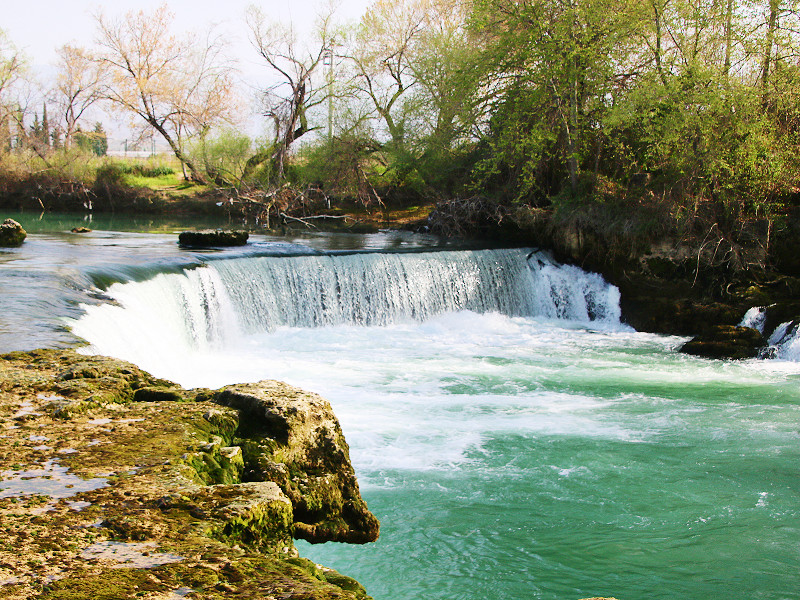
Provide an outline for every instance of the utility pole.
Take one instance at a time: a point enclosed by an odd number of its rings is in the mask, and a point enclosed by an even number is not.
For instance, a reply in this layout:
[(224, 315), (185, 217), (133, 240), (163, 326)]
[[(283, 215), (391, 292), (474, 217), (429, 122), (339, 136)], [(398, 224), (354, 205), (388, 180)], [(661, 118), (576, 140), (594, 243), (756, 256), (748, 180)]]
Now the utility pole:
[(332, 45), (324, 49), (323, 65), (328, 66), (328, 137), (329, 145), (333, 145), (333, 130), (334, 114), (333, 99), (334, 65), (334, 58)]

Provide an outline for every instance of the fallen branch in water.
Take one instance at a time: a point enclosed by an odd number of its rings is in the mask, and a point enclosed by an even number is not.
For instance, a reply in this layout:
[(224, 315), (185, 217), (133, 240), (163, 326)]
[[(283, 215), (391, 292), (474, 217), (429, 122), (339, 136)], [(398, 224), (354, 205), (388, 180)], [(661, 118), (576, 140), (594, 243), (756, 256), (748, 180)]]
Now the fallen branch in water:
[(278, 215), (285, 220), (283, 221), (295, 221), (304, 224), (306, 227), (318, 229), (313, 223), (307, 222), (316, 219), (342, 219), (346, 221), (348, 218), (347, 216), (333, 215), (321, 215), (309, 216), (301, 218), (297, 217), (292, 217), (282, 212)]

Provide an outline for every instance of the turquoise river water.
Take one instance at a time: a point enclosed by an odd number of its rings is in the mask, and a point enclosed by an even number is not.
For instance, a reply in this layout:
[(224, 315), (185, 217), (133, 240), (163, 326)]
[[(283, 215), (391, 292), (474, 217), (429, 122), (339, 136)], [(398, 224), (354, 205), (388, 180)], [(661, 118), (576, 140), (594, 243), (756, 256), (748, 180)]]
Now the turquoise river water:
[[(531, 249), (397, 253), (367, 243), (369, 252), (329, 254), (263, 241), (255, 254), (180, 255), (160, 237), (124, 235), (125, 250), (96, 269), (98, 247), (121, 237), (99, 234), (85, 244), (96, 258), (78, 259), (69, 281), (102, 281), (102, 297), (70, 298), (63, 323), (91, 344), (87, 351), (114, 354), (186, 386), (214, 386), (275, 377), (320, 393), (331, 402), (347, 436), (362, 493), (383, 525), (379, 542), (363, 546), (297, 544), (302, 554), (358, 579), (376, 600), (574, 599), (614, 595), (619, 600), (800, 599), (800, 363), (785, 360), (710, 361), (677, 354), (683, 339), (638, 333), (618, 322), (618, 294), (598, 278), (554, 263)], [(122, 256), (156, 266), (133, 277)], [(38, 240), (58, 248), (59, 237)], [(405, 249), (405, 239), (392, 243), (393, 249)]]

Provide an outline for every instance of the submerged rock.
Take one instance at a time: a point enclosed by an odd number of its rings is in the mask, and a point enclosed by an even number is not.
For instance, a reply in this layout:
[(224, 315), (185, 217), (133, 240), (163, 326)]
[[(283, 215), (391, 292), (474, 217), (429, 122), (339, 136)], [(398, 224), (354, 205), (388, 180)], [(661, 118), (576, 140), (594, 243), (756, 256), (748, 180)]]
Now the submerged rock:
[(247, 243), (249, 236), (248, 232), (216, 229), (218, 230), (190, 231), (185, 231), (179, 234), (179, 241), (180, 245), (188, 247), (219, 247), (242, 246)]
[[(300, 598), (358, 600), (368, 598), (363, 588), (351, 579), (298, 557), (293, 537), (365, 541), (377, 537), (378, 522), (361, 499), (338, 422), (323, 399), (276, 382), (211, 390), (187, 390), (153, 377), (127, 362), (57, 350), (41, 350), (0, 355), (0, 514), (4, 544), (0, 545), (0, 595), (10, 600), (22, 599), (167, 597), (177, 590), (190, 590), (201, 598)], [(54, 471), (71, 479), (54, 491)], [(215, 397), (236, 408), (209, 403)], [(24, 478), (24, 488), (14, 482)]]
[(19, 247), (23, 243), (27, 236), (27, 232), (22, 227), (19, 223), (12, 219), (6, 219), (0, 226), (0, 247)]
[(760, 349), (764, 347), (765, 343), (764, 337), (758, 330), (748, 327), (725, 325), (712, 326), (705, 332), (683, 345), (679, 350), (684, 353), (709, 358), (746, 359), (758, 356)]

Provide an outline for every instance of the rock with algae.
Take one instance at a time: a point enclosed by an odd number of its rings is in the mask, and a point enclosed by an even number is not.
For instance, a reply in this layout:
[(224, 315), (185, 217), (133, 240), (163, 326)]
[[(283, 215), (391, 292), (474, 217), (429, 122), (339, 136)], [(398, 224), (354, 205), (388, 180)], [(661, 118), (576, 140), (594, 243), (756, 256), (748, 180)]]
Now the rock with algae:
[(683, 345), (679, 350), (684, 353), (709, 358), (743, 359), (756, 357), (760, 349), (764, 347), (766, 343), (761, 333), (755, 329), (747, 327), (725, 325), (711, 326), (704, 332)]
[(332, 541), (355, 543), (371, 542), (378, 538), (379, 522), (369, 511), (360, 495), (358, 485), (349, 457), (349, 449), (337, 420), (329, 403), (319, 396), (276, 381), (262, 381), (255, 384), (228, 386), (215, 394), (216, 403), (237, 409), (245, 416), (239, 433), (248, 440), (243, 444), (245, 467), (248, 477), (275, 481), (294, 505), (295, 535), (312, 543)]
[(0, 247), (16, 247), (21, 246), (27, 236), (27, 232), (22, 227), (19, 223), (12, 219), (6, 219), (0, 226)]
[(181, 246), (202, 248), (217, 247), (242, 246), (246, 244), (250, 235), (245, 231), (240, 231), (222, 230), (219, 229), (215, 230), (191, 231), (184, 231), (179, 234), (179, 243)]
[[(185, 389), (155, 378), (128, 363), (58, 349), (0, 355), (0, 489), (12, 492), (0, 498), (0, 597), (9, 599), (162, 598), (253, 598), (368, 599), (365, 589), (352, 579), (298, 557), (292, 540), (312, 529), (337, 532), (337, 539), (377, 537), (377, 522), (361, 500), (338, 423), (322, 399), (276, 383), (214, 391)], [(270, 405), (261, 422), (244, 405), (233, 408), (211, 402), (216, 397), (231, 405), (231, 392), (257, 397), (262, 408)], [(36, 480), (49, 463), (64, 471), (64, 485), (55, 492), (53, 478)], [(6, 484), (22, 473), (31, 473), (25, 487)], [(327, 478), (326, 488), (315, 487), (313, 478)], [(75, 486), (76, 477), (100, 485)], [(307, 489), (314, 498), (303, 502), (302, 491)], [(262, 468), (270, 460), (276, 468)], [(318, 509), (310, 519), (310, 505)]]

